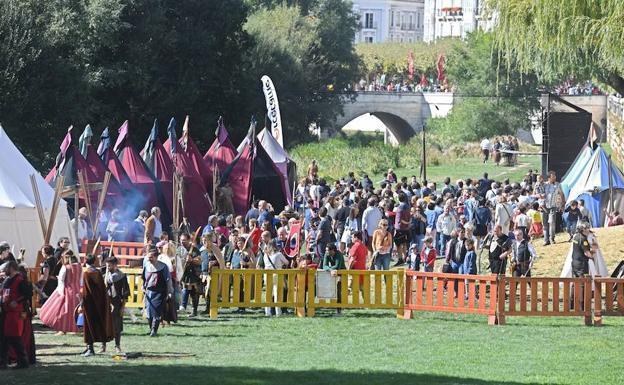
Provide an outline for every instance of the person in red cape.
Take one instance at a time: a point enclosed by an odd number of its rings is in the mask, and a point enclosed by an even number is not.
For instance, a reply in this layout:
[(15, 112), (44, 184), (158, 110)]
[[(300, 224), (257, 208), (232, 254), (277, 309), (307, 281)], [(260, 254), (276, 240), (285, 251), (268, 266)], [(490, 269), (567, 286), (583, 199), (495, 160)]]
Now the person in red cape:
[(1, 299), (0, 328), (1, 332), (0, 337), (0, 369), (7, 369), (9, 348), (13, 349), (17, 362), (16, 369), (27, 368), (29, 364), (23, 341), (23, 337), (27, 320), (27, 301), (32, 296), (32, 292), (29, 293), (27, 282), (19, 272), (17, 263), (14, 261), (10, 261), (3, 264), (0, 269), (4, 274), (5, 278), (2, 284)]
[(81, 290), (82, 305), (82, 310), (84, 317), (84, 325), (83, 329), (84, 337), (84, 342), (88, 345), (83, 354), (86, 358), (95, 354), (93, 347), (95, 342), (102, 342), (102, 353), (106, 351), (106, 343), (114, 338), (112, 320), (112, 316), (110, 310), (110, 301), (107, 293), (107, 289), (101, 271), (95, 267), (96, 256), (88, 255), (86, 259), (86, 269), (83, 274), (83, 286)]

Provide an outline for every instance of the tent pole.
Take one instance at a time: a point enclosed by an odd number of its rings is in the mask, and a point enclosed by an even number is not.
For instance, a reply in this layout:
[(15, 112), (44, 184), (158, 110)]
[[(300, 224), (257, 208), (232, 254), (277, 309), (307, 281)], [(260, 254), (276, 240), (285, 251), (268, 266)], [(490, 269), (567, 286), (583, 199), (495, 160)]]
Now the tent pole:
[(609, 212), (606, 214), (610, 215), (612, 214), (614, 210), (613, 194), (613, 190), (612, 169), (612, 160), (611, 155), (608, 155), (608, 168), (609, 190), (609, 204), (608, 208)]

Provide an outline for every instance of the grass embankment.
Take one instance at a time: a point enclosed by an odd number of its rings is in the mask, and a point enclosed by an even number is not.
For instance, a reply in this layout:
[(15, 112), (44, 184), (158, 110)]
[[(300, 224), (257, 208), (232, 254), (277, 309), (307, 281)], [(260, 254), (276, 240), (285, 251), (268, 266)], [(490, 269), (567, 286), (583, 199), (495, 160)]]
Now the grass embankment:
[[(304, 175), (311, 160), (316, 159), (319, 164), (319, 175), (330, 181), (346, 176), (349, 171), (354, 171), (359, 178), (366, 172), (376, 182), (383, 179), (388, 168), (393, 168), (398, 177), (416, 175), (419, 179), (422, 156), (422, 145), (420, 139), (416, 138), (396, 148), (384, 145), (382, 138), (375, 136), (357, 134), (341, 138), (333, 138), (323, 142), (303, 145), (292, 149), (290, 153), (299, 166), (299, 174)], [(537, 170), (540, 166), (540, 156), (520, 156), (518, 165), (514, 167), (495, 166), (491, 161), (483, 165), (481, 157), (478, 143), (466, 143), (450, 146), (441, 144), (433, 134), (428, 136), (426, 152), (427, 158), (427, 180), (441, 183), (448, 176), (453, 180), (471, 178), (479, 178), (487, 171), (492, 179), (502, 180), (508, 178), (512, 181), (520, 181), (529, 169)], [(536, 152), (539, 148), (523, 144), (522, 150)]]

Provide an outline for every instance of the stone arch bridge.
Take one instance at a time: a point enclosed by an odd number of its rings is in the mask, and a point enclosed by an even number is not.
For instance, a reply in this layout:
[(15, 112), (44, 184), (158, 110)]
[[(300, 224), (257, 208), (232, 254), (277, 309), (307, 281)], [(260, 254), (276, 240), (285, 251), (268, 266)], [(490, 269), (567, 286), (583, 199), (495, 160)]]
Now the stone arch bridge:
[(358, 117), (369, 113), (382, 121), (387, 127), (398, 143), (404, 143), (417, 133), (421, 131), (424, 123), (429, 117), (441, 117), (446, 115), (453, 105), (453, 93), (379, 92), (358, 92), (353, 101), (347, 101), (343, 107), (343, 114), (337, 117), (333, 128), (338, 131), (348, 123)]

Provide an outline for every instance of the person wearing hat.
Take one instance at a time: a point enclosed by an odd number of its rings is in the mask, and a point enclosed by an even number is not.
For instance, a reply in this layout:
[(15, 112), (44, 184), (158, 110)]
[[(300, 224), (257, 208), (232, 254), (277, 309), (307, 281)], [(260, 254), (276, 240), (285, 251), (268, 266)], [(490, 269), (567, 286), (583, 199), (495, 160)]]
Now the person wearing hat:
[(582, 277), (589, 274), (589, 260), (593, 258), (591, 251), (591, 247), (588, 238), (590, 230), (588, 225), (584, 223), (579, 223), (576, 227), (576, 232), (572, 238), (572, 273), (574, 277)]
[(4, 241), (0, 243), (0, 265), (1, 265), (6, 262), (11, 261), (16, 262), (15, 258), (10, 251), (11, 247), (8, 242)]
[(158, 249), (153, 245), (148, 247), (147, 255), (148, 259), (148, 263), (144, 267), (142, 272), (145, 310), (150, 328), (150, 337), (156, 337), (168, 296), (172, 295), (173, 290), (170, 272), (166, 265), (158, 260)]

